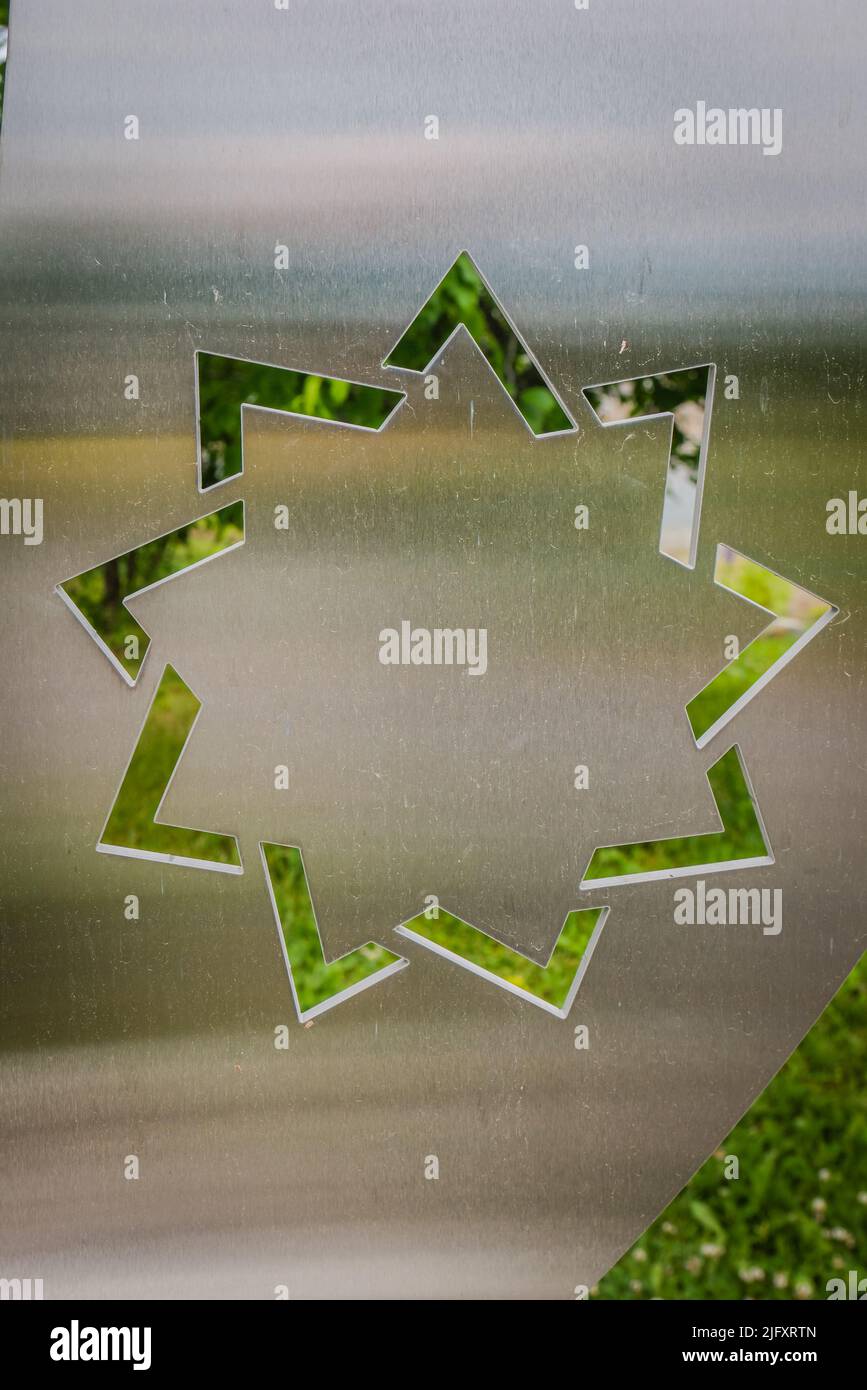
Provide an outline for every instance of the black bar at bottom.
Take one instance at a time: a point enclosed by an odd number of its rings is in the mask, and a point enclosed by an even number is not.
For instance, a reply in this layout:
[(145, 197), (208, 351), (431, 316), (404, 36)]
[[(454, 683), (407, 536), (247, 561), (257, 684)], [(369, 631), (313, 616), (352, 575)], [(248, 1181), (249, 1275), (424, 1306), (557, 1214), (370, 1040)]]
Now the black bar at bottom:
[(574, 1302), (565, 1318), (543, 1329), (528, 1317), (519, 1330), (512, 1316), (501, 1330), (492, 1304), (468, 1326), (458, 1310), (451, 1315), (458, 1327), (443, 1322), (443, 1311), (429, 1311), (414, 1328), (408, 1308), (401, 1316), (405, 1340), (399, 1352), (384, 1320), (371, 1327), (369, 1309), (358, 1327), (346, 1302), (313, 1316), (308, 1302), (22, 1302), (4, 1301), (0, 1313), (5, 1365), (14, 1364), (19, 1379), (32, 1372), (68, 1375), (82, 1372), (92, 1377), (102, 1368), (159, 1379), (186, 1371), (211, 1372), (222, 1377), (263, 1375), (332, 1377), (342, 1363), (362, 1361), (365, 1377), (385, 1359), (377, 1375), (408, 1378), (429, 1386), (441, 1361), (443, 1377), (465, 1376), (482, 1358), (487, 1381), (498, 1362), (519, 1352), (525, 1371), (574, 1379), (601, 1372), (667, 1372), (673, 1369), (809, 1366), (823, 1373), (859, 1364), (865, 1334), (860, 1299), (845, 1307), (839, 1302)]

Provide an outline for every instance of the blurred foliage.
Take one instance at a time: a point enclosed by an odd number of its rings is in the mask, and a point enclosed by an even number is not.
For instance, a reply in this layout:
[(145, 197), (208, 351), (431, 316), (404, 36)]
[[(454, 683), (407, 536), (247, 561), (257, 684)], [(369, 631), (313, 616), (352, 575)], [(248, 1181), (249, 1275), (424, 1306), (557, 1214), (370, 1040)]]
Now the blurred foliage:
[(200, 708), (200, 702), (171, 666), (167, 664), (101, 839), (101, 843), (155, 853), (236, 865), (240, 864), (237, 843), (233, 837), (155, 823), (155, 816)]
[(265, 843), (263, 849), (299, 1008), (302, 1014), (388, 965), (399, 960), (399, 956), (372, 942), (349, 952), (328, 964), (325, 959), (299, 849)]
[(656, 415), (668, 412), (673, 415), (673, 426), (670, 469), (679, 465), (695, 483), (697, 476), (709, 371), (707, 365), (679, 371), (584, 388), (584, 394), (603, 423)]
[(788, 631), (777, 635), (758, 637), (687, 705), (687, 712), (694, 735), (698, 739), (720, 719), (742, 695), (748, 691), (798, 639), (801, 633)]
[(724, 862), (733, 859), (757, 858), (765, 856), (767, 852), (761, 829), (739, 758), (737, 748), (733, 746), (708, 770), (707, 777), (724, 828), (723, 832), (598, 848), (594, 853), (585, 875), (586, 880), (660, 871), (667, 869)]
[(464, 324), (535, 435), (572, 429), (573, 425), (548, 386), (484, 283), (471, 258), (462, 253), (386, 359), (386, 365), (420, 372), (426, 368), (459, 324)]
[[(130, 676), (135, 679), (149, 645), (150, 638), (124, 606), (124, 600), (143, 589), (196, 564), (243, 540), (244, 536), (243, 504), (239, 501), (91, 569), (65, 582), (61, 587)], [(138, 640), (138, 656), (126, 655), (125, 644), (130, 636)]]
[[(402, 393), (200, 351), (197, 355), (200, 449), (203, 487), (209, 487), (242, 472), (242, 405), (250, 405), (379, 430), (400, 399)], [(423, 370), (460, 322), (468, 329), (535, 434), (569, 429), (573, 426), (492, 297), (469, 257), (462, 254), (387, 359), (387, 365)]]
[[(790, 582), (763, 566), (725, 545), (719, 545), (714, 574), (715, 582), (769, 611), (795, 616), (798, 596), (805, 593)], [(817, 617), (826, 606), (819, 603)]]
[(446, 948), (513, 985), (559, 1008), (563, 1007), (574, 978), (599, 917), (601, 909), (573, 911), (568, 917), (547, 966), (539, 965), (442, 910), (436, 919), (428, 919), (423, 913), (405, 924), (416, 933)]
[[(602, 1299), (825, 1299), (827, 1281), (855, 1269), (867, 1275), (867, 1090), (867, 959), (865, 955), (790, 1059), (712, 1157), (591, 1294)], [(724, 1155), (738, 1156), (739, 1178), (724, 1177)]]
[(401, 399), (401, 392), (367, 386), (199, 351), (197, 357), (202, 487), (208, 487), (242, 472), (242, 430), (241, 407), (246, 404), (378, 430)]
[(687, 712), (694, 735), (698, 738), (709, 729), (828, 611), (828, 605), (793, 584), (727, 547), (720, 546), (715, 576), (718, 583), (779, 616), (711, 681), (687, 706)]

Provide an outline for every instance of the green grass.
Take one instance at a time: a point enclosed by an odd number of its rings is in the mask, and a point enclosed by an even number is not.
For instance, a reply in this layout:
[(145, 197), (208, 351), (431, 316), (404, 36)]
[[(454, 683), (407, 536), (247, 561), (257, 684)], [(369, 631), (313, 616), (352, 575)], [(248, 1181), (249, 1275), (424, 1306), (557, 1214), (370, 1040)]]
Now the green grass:
[(436, 919), (428, 919), (422, 913), (405, 924), (420, 935), (484, 969), (516, 987), (559, 1008), (563, 1007), (577, 971), (598, 921), (601, 909), (570, 912), (547, 966), (541, 966), (498, 941), (445, 912), (440, 911)]
[(237, 843), (231, 836), (155, 823), (155, 816), (200, 708), (200, 702), (171, 666), (167, 664), (101, 838), (103, 844), (171, 856), (236, 865), (240, 864)]
[[(794, 1054), (717, 1151), (590, 1296), (606, 1299), (824, 1299), (828, 1280), (854, 1269), (867, 1276), (867, 1094), (864, 1087), (867, 1051), (867, 961), (864, 957)], [(724, 1155), (738, 1156), (739, 1178), (726, 1179)]]
[(737, 749), (734, 745), (709, 769), (707, 775), (714, 802), (724, 827), (723, 831), (655, 841), (600, 847), (594, 852), (585, 874), (585, 881), (725, 862), (731, 860), (761, 858), (768, 852), (739, 758)]
[(687, 705), (687, 713), (696, 740), (705, 733), (818, 622), (828, 614), (828, 605), (760, 565), (726, 547), (720, 546), (714, 580), (729, 590), (759, 605), (778, 616)]
[(304, 1013), (338, 993), (359, 983), (381, 969), (399, 960), (398, 956), (372, 941), (328, 963), (324, 957), (322, 945), (315, 919), (301, 854), (298, 848), (265, 843), (263, 850), (300, 1010)]

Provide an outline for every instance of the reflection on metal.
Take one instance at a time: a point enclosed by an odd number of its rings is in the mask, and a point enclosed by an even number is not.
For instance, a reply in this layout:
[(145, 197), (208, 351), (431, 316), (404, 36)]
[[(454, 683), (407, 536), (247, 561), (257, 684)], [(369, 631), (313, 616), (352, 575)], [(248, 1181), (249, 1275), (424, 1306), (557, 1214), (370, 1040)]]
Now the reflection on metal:
[(659, 546), (661, 553), (692, 569), (696, 563), (702, 499), (705, 478), (716, 369), (714, 363), (586, 387), (583, 393), (602, 426), (671, 418), (671, 439), (665, 483)]
[(836, 616), (838, 608), (727, 546), (718, 545), (714, 578), (721, 587), (746, 599), (771, 616), (773, 621), (687, 705), (687, 714), (698, 747), (703, 747), (786, 665)]
[[(867, 642), (865, 538), (825, 531), (827, 499), (867, 491), (856, 431), (863, 368), (852, 252), (863, 219), (844, 114), (861, 76), (865, 5), (844, 0), (824, 27), (804, 0), (782, 26), (761, 7), (675, 1), (600, 8), (590, 17), (559, 0), (539, 0), (528, 45), (526, 8), (464, 0), (458, 22), (423, 23), (409, 4), (257, 5), (58, 3), (14, 5), (0, 160), (0, 436), (5, 492), (44, 499), (44, 544), (3, 536), (4, 739), (2, 1077), (4, 1263), (40, 1273), (52, 1298), (267, 1298), (285, 1284), (295, 1298), (562, 1299), (595, 1282), (725, 1135), (796, 1044), (854, 963), (863, 935)], [(596, 846), (717, 828), (685, 706), (721, 665), (720, 636), (750, 610), (712, 579), (718, 540), (833, 599), (844, 614), (728, 726), (750, 769), (777, 862), (724, 875), (732, 890), (775, 884), (787, 897), (780, 935), (673, 925), (673, 883), (618, 880), (612, 909), (569, 1017), (589, 1030), (590, 1051), (576, 1052), (569, 1027), (413, 944), (413, 967), (273, 1046), (274, 1026), (294, 1014), (262, 874), (195, 873), (92, 850), (150, 692), (100, 677), (103, 661), (50, 592), (60, 578), (195, 514), (195, 351), (405, 388), (406, 403), (380, 432), (244, 409), (246, 545), (234, 558), (144, 599), (154, 681), (169, 659), (208, 703), (164, 804), (173, 823), (233, 829), (246, 859), (259, 842), (302, 846), (327, 961), (391, 934), (436, 894), (476, 928), (537, 963), (550, 955), (567, 914), (596, 900), (577, 886)], [(467, 334), (457, 333), (436, 365), (437, 400), (421, 376), (381, 368), (389, 348), (466, 245), (583, 428), (534, 438)], [(739, 399), (718, 392), (695, 570), (658, 555), (667, 423), (596, 427), (580, 395), (584, 383), (650, 378), (699, 361), (739, 374)], [(670, 125), (702, 54), (712, 54), (715, 100), (806, 109), (797, 140), (775, 161), (751, 149), (675, 148)], [(378, 665), (377, 634), (403, 621), (489, 630), (488, 673)], [(113, 1180), (131, 1147), (144, 1154), (142, 1183)], [(424, 141), (423, 112), (440, 111), (440, 142)], [(592, 270), (578, 270), (571, 253), (578, 239), (591, 245)], [(425, 1154), (441, 1156), (440, 1182), (424, 1184)], [(126, 895), (141, 895), (141, 922), (122, 918)], [(141, 399), (123, 397), (126, 374), (139, 376)], [(125, 139), (126, 114), (139, 117), (140, 139)], [(274, 274), (278, 238), (290, 264)]]
[(435, 359), (462, 328), (468, 333), (501, 383), (531, 432), (540, 437), (573, 431), (575, 424), (509, 317), (470, 255), (465, 250), (458, 257), (385, 359), (383, 365), (423, 373), (431, 367)]
[(540, 964), (445, 912), (433, 918), (422, 914), (397, 928), (398, 934), (421, 945), (467, 970), (563, 1019), (568, 1015), (608, 913), (607, 907), (570, 912), (545, 966)]
[(406, 967), (410, 963), (374, 942), (369, 942), (328, 963), (325, 958), (300, 849), (263, 842), (260, 847), (266, 880), (299, 1021), (306, 1022)]
[[(253, 405), (289, 416), (330, 419), (340, 409), (343, 423), (380, 433), (397, 414), (405, 395), (302, 374), (256, 362), (197, 352), (201, 485), (213, 486), (243, 472), (242, 408)], [(723, 827), (721, 833), (597, 848), (580, 887), (640, 882), (704, 872), (711, 862), (722, 870), (772, 864), (739, 752), (734, 745), (707, 774)], [(594, 909), (587, 913), (569, 912), (544, 968), (506, 947), (491, 933), (447, 913), (432, 928), (425, 917), (415, 936), (423, 945), (466, 966), (476, 974), (521, 994), (565, 1019), (603, 922)], [(357, 991), (391, 965), (372, 943), (325, 966), (319, 932), (311, 914), (308, 882), (297, 849), (263, 843), (262, 853), (285, 948), (297, 954), (289, 972), (300, 1017), (315, 1007), (324, 1009)], [(713, 366), (584, 389), (602, 424), (619, 423), (626, 410), (635, 420), (671, 416), (673, 437), (669, 469), (687, 466), (691, 449), (695, 454), (690, 520), (694, 558), (710, 414), (704, 399), (713, 395)], [(125, 556), (127, 576), (121, 595), (116, 560), (58, 588), (131, 685), (144, 654), (139, 652), (141, 628), (130, 634), (127, 614), (119, 619), (117, 599), (141, 582), (136, 569), (164, 570), (166, 579), (196, 563), (187, 551), (186, 528)], [(423, 371), (433, 346), (460, 311), (497, 377), (502, 381), (501, 358), (491, 352), (493, 344), (514, 360), (508, 329), (499, 344), (490, 323), (506, 323), (503, 311), (464, 252), (384, 363)], [(152, 834), (148, 776), (155, 731), (136, 750), (136, 776), (128, 772), (112, 821), (142, 818), (144, 835)], [(193, 553), (209, 559), (222, 548), (234, 548), (234, 528), (243, 524), (242, 502), (195, 523), (205, 539)], [(694, 730), (704, 727), (702, 710), (713, 710), (713, 733), (750, 697), (744, 693), (745, 677), (736, 670), (726, 676), (741, 681), (730, 711), (716, 682), (704, 693), (705, 705), (688, 707)], [(317, 970), (326, 972), (326, 998), (312, 998), (309, 972), (300, 956), (311, 957)], [(363, 505), (372, 506), (372, 516), (361, 529), (374, 532), (383, 507), (367, 487)], [(700, 411), (691, 445), (682, 411), (691, 406)], [(346, 642), (355, 647), (369, 625), (355, 621)], [(334, 599), (325, 618), (330, 625), (347, 604), (345, 600)], [(356, 700), (361, 667), (354, 661), (348, 686)], [(344, 889), (336, 904), (344, 913), (358, 893)], [(223, 858), (220, 852), (183, 860), (212, 868), (208, 860)], [(767, 579), (770, 573), (745, 561), (750, 577)], [(295, 496), (294, 512), (302, 514), (310, 500), (302, 493)], [(356, 805), (356, 796), (347, 788), (339, 810)], [(351, 503), (353, 525), (364, 515), (361, 501)], [(309, 808), (303, 797), (294, 803), (299, 822)], [(489, 921), (497, 900), (492, 896), (485, 905)], [(428, 854), (427, 829), (422, 829), (421, 845)], [(763, 684), (758, 672), (752, 685), (752, 694)], [(159, 692), (159, 703), (165, 704), (169, 692)], [(405, 618), (400, 625), (409, 633), (412, 624)], [(318, 840), (312, 837), (313, 854), (319, 854)], [(423, 665), (413, 657), (402, 665)], [(161, 848), (167, 834), (156, 832)]]
[(200, 490), (204, 491), (243, 473), (243, 420), (245, 411), (252, 408), (282, 415), (294, 415), (375, 431), (382, 428), (403, 400), (405, 393), (229, 356), (196, 351), (197, 442)]
[(767, 866), (775, 862), (740, 750), (735, 744), (706, 772), (721, 827), (720, 831), (665, 840), (600, 847), (595, 850), (580, 886), (584, 889), (596, 888), (698, 875), (702, 873)]
[(187, 524), (58, 584), (56, 590), (127, 683), (134, 686), (141, 671), (151, 638), (126, 608), (128, 600), (156, 588), (180, 574), (194, 569), (219, 555), (228, 553), (244, 544), (244, 503), (239, 501)]
[(238, 874), (243, 871), (235, 837), (170, 825), (159, 820), (160, 810), (199, 714), (201, 703), (170, 664), (166, 666), (96, 849), (104, 853)]

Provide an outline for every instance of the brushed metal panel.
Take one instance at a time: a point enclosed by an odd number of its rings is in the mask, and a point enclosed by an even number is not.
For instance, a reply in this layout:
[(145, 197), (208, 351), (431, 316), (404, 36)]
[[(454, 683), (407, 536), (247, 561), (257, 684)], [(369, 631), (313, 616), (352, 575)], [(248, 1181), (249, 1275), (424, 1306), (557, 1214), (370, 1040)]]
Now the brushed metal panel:
[[(619, 1), (582, 12), (545, 0), (532, 8), (449, 3), (222, 8), (155, 0), (118, 13), (106, 0), (13, 7), (0, 166), (0, 417), (4, 493), (45, 499), (44, 544), (2, 537), (5, 738), (2, 743), (3, 1268), (44, 1277), (47, 1296), (270, 1298), (281, 1283), (296, 1297), (567, 1298), (602, 1274), (702, 1161), (784, 1060), (856, 959), (863, 940), (865, 538), (827, 535), (825, 501), (866, 486), (856, 432), (864, 309), (855, 125), (866, 20), (854, 0), (817, 25), (815, 6)], [(199, 348), (408, 390), (407, 404), (379, 436), (247, 413), (244, 476), (219, 489), (219, 505), (245, 498), (245, 547), (132, 603), (154, 646), (136, 689), (127, 688), (52, 592), (57, 581), (197, 516), (193, 353)], [(302, 845), (329, 955), (382, 940), (432, 892), (462, 917), (542, 961), (571, 908), (609, 903), (611, 912), (567, 1023), (409, 944), (410, 968), (304, 1028), (297, 1026), (256, 847), (260, 839)], [(675, 926), (667, 882), (577, 893), (595, 845), (714, 829), (705, 773), (729, 740), (741, 748), (776, 855), (773, 867), (725, 875), (725, 884), (784, 888), (784, 931)], [(238, 878), (97, 855), (94, 847), (164, 662), (177, 664), (204, 704), (165, 807), (175, 822), (237, 833), (246, 872)], [(458, 335), (437, 364), (441, 399), (427, 402), (420, 378), (383, 369), (382, 360), (462, 248), (473, 255), (579, 424), (578, 435), (534, 442), (473, 347)], [(740, 400), (716, 398), (696, 570), (672, 564), (657, 551), (668, 428), (663, 420), (614, 435), (596, 425), (581, 386), (698, 363), (739, 376)], [(842, 614), (705, 749), (695, 749), (683, 706), (719, 668), (724, 635), (754, 636), (756, 615), (712, 582), (716, 542), (724, 542), (838, 605)], [(488, 674), (378, 668), (375, 634), (401, 620), (488, 626)], [(676, 147), (672, 112), (703, 99), (784, 110), (784, 149)], [(571, 789), (575, 763), (590, 764), (591, 791)], [(275, 764), (291, 765), (291, 793), (273, 790)], [(291, 503), (291, 530), (272, 527), (277, 502)], [(570, 525), (576, 503), (591, 507), (586, 534)], [(126, 374), (140, 376), (141, 401), (123, 399)], [(140, 1181), (123, 1181), (127, 1153), (140, 1156)], [(590, 246), (590, 270), (573, 269), (575, 244)], [(290, 270), (274, 271), (275, 243), (289, 246)], [(129, 893), (141, 897), (141, 921), (123, 920)], [(590, 1050), (575, 1051), (575, 1023), (589, 1026)], [(122, 138), (128, 113), (141, 121), (139, 142)], [(424, 1181), (427, 1154), (440, 1157), (440, 1180)], [(440, 140), (422, 136), (429, 113), (440, 116)], [(289, 1050), (273, 1048), (278, 1024), (289, 1024)]]

